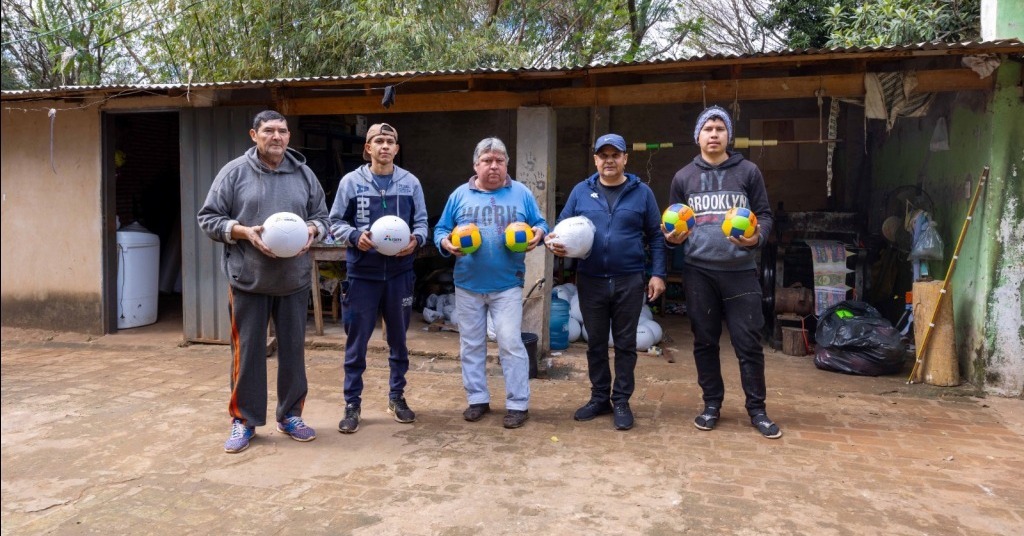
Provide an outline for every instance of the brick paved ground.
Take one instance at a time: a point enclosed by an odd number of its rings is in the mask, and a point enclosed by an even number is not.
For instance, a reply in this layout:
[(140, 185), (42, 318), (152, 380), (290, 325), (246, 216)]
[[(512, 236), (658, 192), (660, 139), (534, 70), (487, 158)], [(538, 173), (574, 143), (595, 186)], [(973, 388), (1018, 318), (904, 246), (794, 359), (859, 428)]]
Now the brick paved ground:
[(734, 357), (726, 350), (727, 401), (718, 430), (701, 433), (690, 422), (701, 406), (684, 331), (673, 331), (678, 363), (642, 356), (633, 404), (638, 420), (634, 431), (615, 432), (608, 418), (577, 424), (570, 414), (589, 394), (581, 346), (552, 359), (552, 379), (534, 380), (530, 422), (519, 431), (501, 428), (501, 375), (491, 376), (495, 412), (476, 424), (461, 419), (465, 402), (452, 334), (412, 333), (415, 356), (406, 397), (420, 416), (414, 425), (397, 424), (386, 415), (386, 359), (375, 354), (367, 371), (362, 426), (354, 436), (335, 432), (341, 413), (339, 336), (311, 340), (308, 363), (311, 390), (304, 418), (321, 432), (316, 442), (301, 444), (263, 426), (248, 451), (230, 456), (221, 450), (227, 429), (227, 347), (176, 344), (176, 339), (133, 330), (99, 338), (2, 329), (2, 534), (622, 534), (1007, 535), (1024, 533), (1024, 400), (979, 398), (966, 388), (943, 389), (904, 385), (904, 377), (860, 378), (817, 371), (808, 359), (767, 352), (770, 413), (786, 432), (777, 442), (761, 438), (744, 417)]

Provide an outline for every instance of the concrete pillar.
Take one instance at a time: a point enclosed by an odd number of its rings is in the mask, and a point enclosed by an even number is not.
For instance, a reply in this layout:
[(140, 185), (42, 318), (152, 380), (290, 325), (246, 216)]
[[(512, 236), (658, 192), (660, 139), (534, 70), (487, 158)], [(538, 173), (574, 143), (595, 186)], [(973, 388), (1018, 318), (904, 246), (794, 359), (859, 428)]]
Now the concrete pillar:
[[(555, 211), (556, 127), (556, 115), (554, 109), (547, 107), (526, 107), (517, 109), (517, 135), (513, 177), (531, 189), (550, 227), (554, 226), (557, 215)], [(529, 292), (536, 282), (543, 278), (543, 285), (537, 287), (525, 302), (523, 314), (523, 331), (538, 334), (538, 356), (545, 356), (549, 347), (550, 293), (553, 269), (553, 256), (542, 246), (526, 254), (525, 292)]]

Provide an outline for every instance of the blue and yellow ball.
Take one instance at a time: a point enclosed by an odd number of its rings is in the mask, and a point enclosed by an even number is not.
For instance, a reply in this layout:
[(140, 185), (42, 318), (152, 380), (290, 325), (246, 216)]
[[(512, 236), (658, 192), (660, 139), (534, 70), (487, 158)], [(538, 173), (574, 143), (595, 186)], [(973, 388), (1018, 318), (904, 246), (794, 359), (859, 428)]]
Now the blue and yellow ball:
[(505, 244), (512, 252), (524, 252), (528, 249), (529, 244), (534, 238), (534, 233), (531, 227), (524, 222), (513, 222), (506, 227), (505, 232)]
[(743, 237), (750, 238), (756, 233), (757, 221), (756, 215), (752, 211), (747, 208), (741, 207), (734, 207), (728, 210), (722, 225), (722, 230), (725, 236), (738, 238)]
[(450, 237), (450, 242), (464, 254), (470, 254), (478, 250), (481, 244), (481, 235), (479, 229), (476, 224), (471, 223), (456, 226), (452, 231)]
[(692, 209), (688, 205), (680, 203), (671, 204), (663, 213), (662, 218), (662, 228), (664, 232), (677, 236), (681, 235), (692, 229), (695, 225), (695, 215)]

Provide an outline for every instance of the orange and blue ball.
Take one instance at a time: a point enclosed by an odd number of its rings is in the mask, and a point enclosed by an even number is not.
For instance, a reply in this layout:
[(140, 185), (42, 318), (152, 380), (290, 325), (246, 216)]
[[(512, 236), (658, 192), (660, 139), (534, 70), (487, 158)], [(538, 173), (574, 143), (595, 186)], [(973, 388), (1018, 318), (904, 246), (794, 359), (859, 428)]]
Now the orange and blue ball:
[(471, 254), (479, 249), (481, 242), (481, 235), (479, 229), (476, 224), (471, 223), (456, 226), (452, 231), (450, 237), (450, 242), (464, 254)]
[(725, 236), (738, 238), (743, 237), (750, 238), (756, 233), (757, 221), (756, 215), (752, 211), (747, 208), (741, 207), (734, 207), (727, 211), (722, 226), (722, 230)]
[(528, 249), (529, 244), (534, 238), (534, 233), (531, 227), (524, 222), (513, 222), (506, 227), (505, 232), (505, 244), (512, 252), (524, 252)]
[(695, 225), (695, 215), (692, 209), (688, 205), (680, 203), (676, 203), (669, 206), (662, 214), (662, 227), (665, 232), (677, 236), (681, 235), (692, 229)]

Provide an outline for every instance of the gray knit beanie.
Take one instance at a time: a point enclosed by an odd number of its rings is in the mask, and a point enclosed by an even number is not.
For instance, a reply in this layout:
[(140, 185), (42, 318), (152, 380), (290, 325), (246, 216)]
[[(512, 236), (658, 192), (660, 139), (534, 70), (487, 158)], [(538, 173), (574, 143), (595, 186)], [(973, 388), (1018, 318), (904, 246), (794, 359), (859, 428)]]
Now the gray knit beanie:
[(713, 118), (720, 118), (725, 124), (729, 141), (733, 141), (733, 128), (731, 118), (728, 112), (724, 108), (714, 105), (705, 109), (699, 116), (696, 122), (694, 133), (694, 142), (698, 143), (699, 134), (706, 122)]

